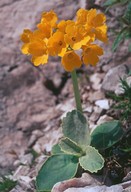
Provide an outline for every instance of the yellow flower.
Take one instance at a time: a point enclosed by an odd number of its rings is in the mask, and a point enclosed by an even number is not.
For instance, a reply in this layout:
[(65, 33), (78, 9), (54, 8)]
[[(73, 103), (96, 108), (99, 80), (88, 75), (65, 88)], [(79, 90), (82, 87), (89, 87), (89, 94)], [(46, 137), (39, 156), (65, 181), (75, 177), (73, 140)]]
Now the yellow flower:
[(20, 37), (22, 42), (24, 43), (21, 49), (22, 53), (25, 54), (29, 54), (28, 49), (30, 40), (30, 36), (31, 37), (33, 33), (28, 29), (25, 29), (21, 35)]
[(43, 55), (38, 57), (37, 56), (33, 56), (31, 62), (32, 60), (32, 62), (35, 66), (39, 66), (41, 64), (46, 64), (48, 61), (48, 55), (46, 54)]
[(43, 54), (47, 54), (47, 47), (45, 42), (41, 40), (37, 40), (37, 41), (30, 42), (29, 45), (28, 51), (31, 55), (36, 56), (42, 56)]
[(62, 58), (62, 64), (65, 70), (69, 72), (72, 72), (74, 69), (79, 68), (81, 67), (82, 63), (80, 57), (73, 51), (67, 51), (63, 57)]
[(97, 57), (103, 55), (103, 49), (97, 45), (95, 44), (89, 44), (91, 45), (87, 45), (82, 47), (83, 51), (82, 56), (83, 63), (87, 65), (90, 64), (94, 66), (96, 65), (99, 60), (99, 57)]
[(58, 56), (62, 57), (62, 65), (66, 71), (72, 71), (76, 68), (78, 68), (83, 64), (80, 58), (74, 51), (82, 48), (83, 51), (82, 56), (83, 62), (86, 64), (90, 64), (95, 65), (99, 60), (99, 56), (103, 54), (103, 50), (97, 45), (91, 43), (96, 39), (100, 40), (107, 43), (107, 27), (105, 23), (106, 19), (105, 15), (101, 13), (97, 13), (96, 9), (86, 10), (80, 8), (77, 12), (76, 23), (72, 20), (66, 20), (68, 21), (62, 20), (57, 24), (58, 19), (56, 13), (52, 10), (48, 12), (44, 12), (41, 19), (40, 23), (37, 25), (37, 29), (32, 32), (28, 29), (25, 29), (22, 34), (21, 37), (23, 44), (21, 49), (23, 54), (28, 54), (32, 56), (32, 61), (34, 64), (36, 66), (47, 63), (49, 55), (54, 56), (58, 55)]
[(84, 9), (83, 10), (82, 8), (78, 10), (76, 14), (76, 23), (79, 24), (85, 25), (87, 22), (88, 11)]
[(64, 20), (60, 21), (57, 25), (57, 29), (62, 32), (65, 33), (66, 27), (68, 25), (72, 23), (74, 23), (74, 21), (70, 20), (64, 21), (66, 20)]
[(37, 65), (38, 67), (38, 65), (47, 63), (48, 59), (48, 54), (47, 49), (46, 42), (42, 40), (40, 40), (34, 41), (36, 40), (33, 41), (30, 43), (29, 44), (28, 52), (32, 55), (32, 61), (36, 67)]
[(77, 12), (77, 18), (76, 23), (78, 23), (84, 25), (84, 26), (89, 34), (90, 34), (90, 32), (95, 34), (96, 38), (97, 39), (102, 40), (100, 41), (106, 42), (108, 41), (107, 36), (107, 27), (105, 23), (106, 19), (105, 15), (102, 13), (97, 14), (97, 13), (96, 9), (92, 9), (88, 11), (83, 9), (79, 9)]
[(91, 9), (88, 13), (87, 27), (88, 29), (90, 25), (91, 29), (91, 33), (92, 31), (96, 36), (96, 38), (104, 42), (107, 42), (108, 41), (107, 34), (107, 27), (105, 23), (106, 19), (105, 15), (101, 13), (97, 14), (97, 13), (96, 9)]
[(28, 29), (24, 29), (23, 33), (21, 35), (21, 40), (25, 43), (29, 43), (30, 39), (31, 34), (32, 36), (32, 31), (31, 31)]
[(103, 24), (105, 25), (103, 25), (99, 27), (97, 27), (95, 28), (95, 32), (94, 32), (96, 36), (96, 38), (105, 43), (109, 42), (108, 41), (107, 32), (107, 25)]
[(39, 33), (41, 33), (43, 37), (44, 38), (49, 38), (52, 34), (52, 28), (50, 24), (45, 21), (42, 21), (42, 22), (37, 25), (37, 26), (39, 30), (38, 29)]
[(80, 49), (82, 45), (84, 45), (89, 42), (90, 38), (90, 36), (88, 35), (86, 35), (86, 31), (84, 27), (81, 25), (76, 25), (74, 21), (73, 23), (69, 23), (66, 28), (65, 41), (68, 45), (69, 44), (72, 49), (76, 50)]
[(63, 56), (67, 49), (67, 45), (64, 40), (64, 35), (61, 31), (57, 31), (49, 38), (48, 43), (48, 49), (49, 55), (54, 56), (58, 55), (59, 56)]
[(56, 23), (58, 19), (56, 13), (52, 10), (48, 12), (43, 12), (41, 20), (42, 23), (45, 22), (49, 23), (51, 27), (56, 27)]

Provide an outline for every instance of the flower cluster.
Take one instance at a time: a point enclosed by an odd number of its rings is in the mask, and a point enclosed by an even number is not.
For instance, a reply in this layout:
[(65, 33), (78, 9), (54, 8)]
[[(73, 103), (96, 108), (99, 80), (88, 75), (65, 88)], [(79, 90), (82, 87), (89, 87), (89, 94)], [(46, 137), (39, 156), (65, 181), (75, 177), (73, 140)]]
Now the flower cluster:
[[(82, 63), (86, 64), (86, 65), (90, 64), (95, 66), (99, 60), (99, 56), (103, 55), (103, 49), (96, 44), (92, 43), (97, 39), (104, 42), (107, 42), (107, 27), (105, 23), (106, 19), (105, 15), (101, 13), (97, 13), (96, 9), (87, 10), (83, 9), (78, 9), (76, 16), (76, 21), (70, 20), (63, 20), (58, 23), (58, 18), (55, 12), (52, 10), (49, 12), (44, 12), (40, 22), (37, 26), (36, 30), (32, 32), (32, 31), (26, 28), (21, 36), (21, 40), (23, 41), (22, 52), (24, 54), (32, 55), (32, 61), (34, 64), (36, 66), (47, 63), (49, 55), (54, 56), (60, 56), (62, 60), (62, 64), (65, 70), (71, 72), (76, 68), (81, 67)], [(75, 52), (81, 48), (81, 56)]]

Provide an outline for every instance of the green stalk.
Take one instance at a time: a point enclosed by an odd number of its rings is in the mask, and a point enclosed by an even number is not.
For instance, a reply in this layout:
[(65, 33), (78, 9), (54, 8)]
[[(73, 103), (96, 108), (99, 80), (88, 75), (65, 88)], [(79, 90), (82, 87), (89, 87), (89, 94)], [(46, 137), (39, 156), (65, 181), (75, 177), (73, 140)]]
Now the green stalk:
[(81, 113), (82, 111), (81, 100), (80, 96), (80, 92), (79, 91), (77, 78), (76, 71), (75, 70), (71, 72), (71, 76), (73, 84), (74, 93), (76, 105), (77, 111), (78, 109)]

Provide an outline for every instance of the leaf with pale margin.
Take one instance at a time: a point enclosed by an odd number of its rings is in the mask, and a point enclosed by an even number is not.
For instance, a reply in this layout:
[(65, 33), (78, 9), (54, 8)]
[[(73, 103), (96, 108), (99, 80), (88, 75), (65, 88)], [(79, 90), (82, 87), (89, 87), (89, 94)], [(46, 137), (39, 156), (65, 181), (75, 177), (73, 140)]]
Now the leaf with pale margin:
[(121, 126), (120, 122), (115, 120), (116, 121), (112, 121), (104, 123), (96, 127), (92, 133), (91, 134), (91, 146), (93, 146), (97, 149), (105, 149), (110, 147), (120, 140), (122, 137), (124, 132)]
[(71, 154), (79, 157), (82, 156), (83, 152), (81, 148), (82, 147), (80, 147), (74, 142), (68, 138), (65, 138), (61, 139), (61, 140), (59, 144), (60, 147), (63, 152), (67, 154)]
[(100, 154), (94, 147), (88, 146), (87, 145), (86, 151), (86, 155), (79, 158), (79, 162), (81, 166), (84, 170), (87, 170), (91, 172), (91, 173), (95, 172), (95, 174), (98, 170), (102, 169), (102, 168), (104, 165), (104, 160), (102, 156)]
[(58, 182), (65, 180), (67, 180), (75, 176), (76, 173), (78, 168), (78, 159), (76, 156), (64, 154), (59, 154), (61, 155), (54, 155), (48, 158), (43, 165), (38, 173), (38, 175), (36, 178), (36, 187), (38, 191), (51, 191), (52, 187)]
[(62, 129), (64, 136), (70, 138), (72, 140), (83, 149), (83, 146), (90, 145), (90, 136), (88, 126), (86, 119), (81, 112), (77, 111), (78, 110), (74, 110), (72, 111), (67, 113), (66, 117), (64, 119), (63, 117), (62, 125)]
[(65, 152), (61, 151), (61, 149), (59, 145), (60, 144), (56, 144), (52, 147), (51, 152), (52, 155), (63, 154)]

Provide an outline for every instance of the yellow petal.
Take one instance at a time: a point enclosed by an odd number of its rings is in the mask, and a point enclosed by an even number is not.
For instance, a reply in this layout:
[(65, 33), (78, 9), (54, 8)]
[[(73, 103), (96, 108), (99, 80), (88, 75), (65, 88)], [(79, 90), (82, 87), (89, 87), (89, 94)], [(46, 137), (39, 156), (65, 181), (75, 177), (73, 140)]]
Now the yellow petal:
[(33, 42), (29, 44), (29, 50), (28, 48), (29, 53), (35, 56), (42, 56), (42, 55), (47, 53), (47, 49), (45, 43), (41, 41), (35, 41), (37, 42)]
[(21, 35), (20, 37), (22, 42), (23, 41), (25, 43), (29, 43), (30, 39), (30, 37), (32, 34), (32, 33), (29, 29), (25, 29)]
[(21, 50), (24, 55), (25, 54), (29, 54), (28, 50), (29, 48), (29, 44), (27, 43), (25, 44), (21, 47)]
[(80, 57), (73, 51), (70, 51), (66, 52), (64, 56), (62, 58), (62, 64), (65, 70), (69, 72), (73, 71), (76, 67), (77, 68), (81, 67), (82, 63)]
[(96, 65), (99, 60), (98, 56), (93, 53), (89, 53), (88, 55), (84, 54), (82, 58), (83, 59), (83, 63), (87, 65), (90, 64), (94, 66)]
[(46, 64), (48, 61), (48, 55), (43, 55), (39, 57), (34, 56), (32, 57), (32, 61), (35, 66), (39, 66), (41, 64)]
[(106, 16), (104, 14), (100, 13), (101, 14), (97, 14), (95, 18), (93, 20), (93, 24), (95, 27), (103, 25), (106, 20)]
[(108, 41), (107, 34), (107, 27), (108, 26), (104, 25), (100, 27), (97, 27), (95, 30), (95, 32), (96, 38), (105, 43), (109, 42)]
[(41, 23), (42, 22), (44, 22), (45, 21), (51, 25), (51, 27), (55, 27), (56, 25), (56, 23), (58, 19), (56, 13), (52, 10), (48, 12), (44, 12), (42, 15)]
[(82, 52), (83, 57), (82, 57), (84, 64), (88, 65), (89, 64), (93, 65), (94, 66), (96, 65), (99, 60), (99, 57), (97, 57), (103, 54), (103, 49), (97, 45), (96, 44), (92, 44), (90, 45), (85, 46), (81, 47), (83, 48), (83, 54)]
[(56, 55), (63, 56), (63, 55), (66, 51), (67, 45), (64, 40), (64, 36), (63, 32), (59, 31), (57, 31), (53, 34), (54, 35), (50, 37), (48, 41), (48, 51), (50, 55), (54, 56)]

